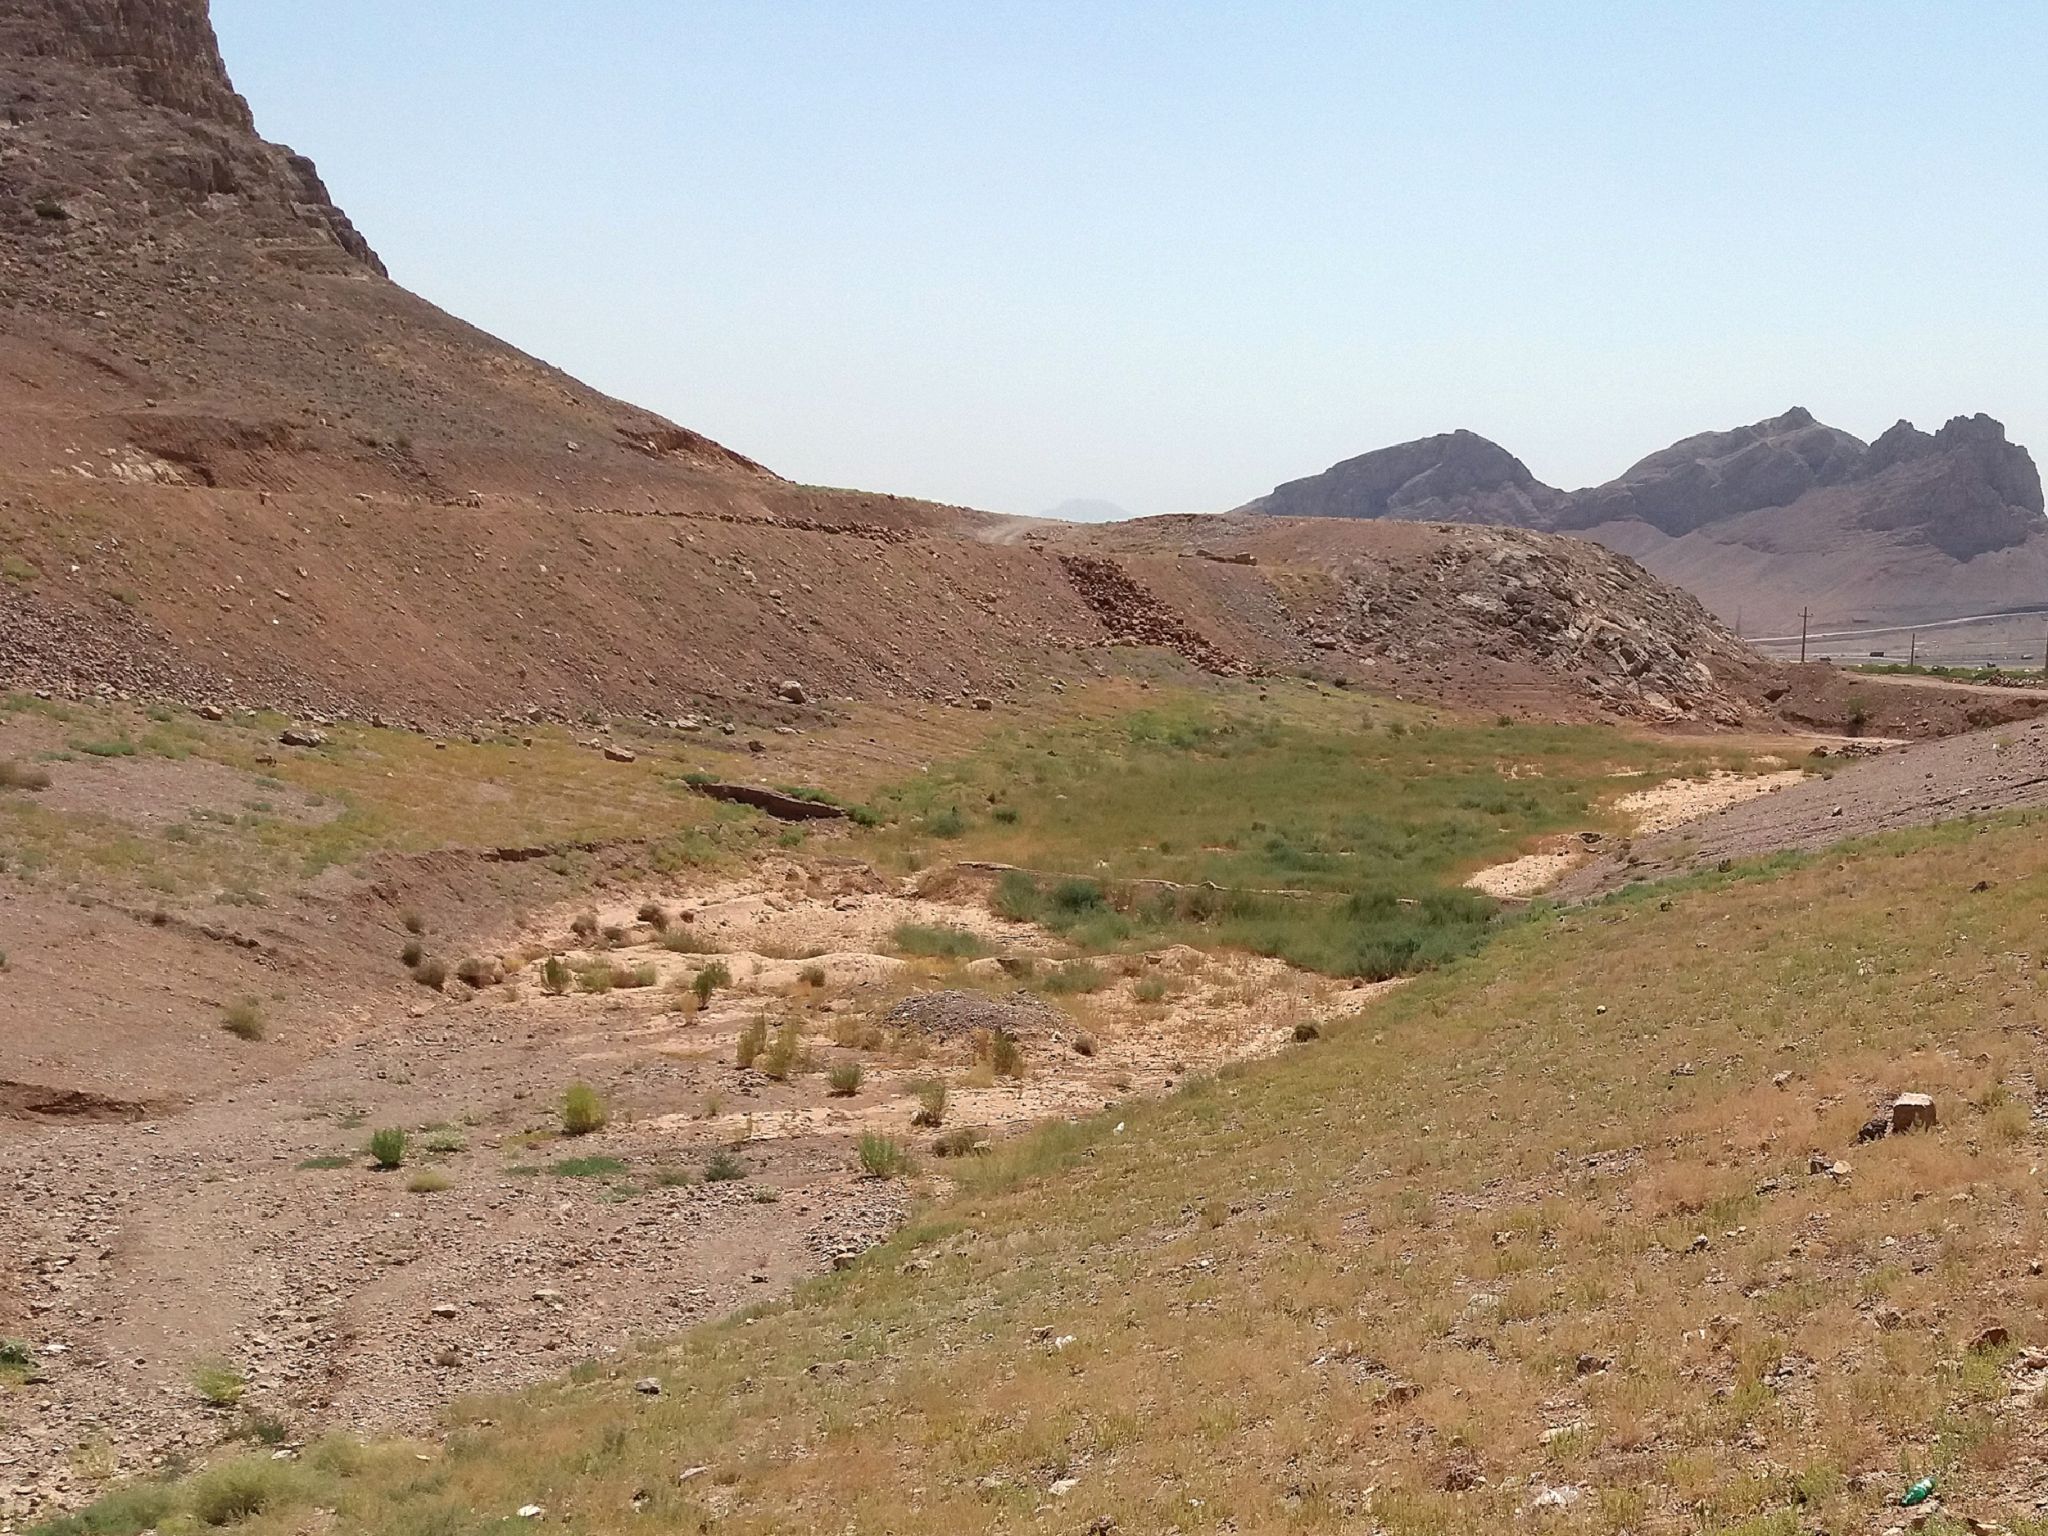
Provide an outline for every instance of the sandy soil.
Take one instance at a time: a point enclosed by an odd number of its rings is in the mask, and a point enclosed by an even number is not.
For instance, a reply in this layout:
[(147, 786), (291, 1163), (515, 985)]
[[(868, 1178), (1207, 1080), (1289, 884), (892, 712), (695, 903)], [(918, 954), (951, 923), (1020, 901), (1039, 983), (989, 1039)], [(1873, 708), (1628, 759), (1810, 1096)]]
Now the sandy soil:
[[(1297, 1023), (1357, 1011), (1385, 988), (1344, 987), (1267, 960), (1211, 957), (1183, 947), (1137, 956), (1023, 1036), (1025, 1076), (1003, 1081), (976, 1060), (976, 1043), (891, 1036), (880, 1023), (897, 1000), (934, 985), (1012, 991), (1011, 966), (1052, 962), (1056, 940), (976, 906), (895, 888), (862, 866), (778, 862), (749, 878), (666, 899), (669, 927), (703, 953), (678, 953), (637, 917), (641, 893), (618, 891), (594, 915), (625, 934), (601, 956), (621, 968), (654, 967), (656, 985), (554, 997), (539, 985), (545, 956), (597, 960), (569, 931), (575, 911), (552, 911), (503, 935), (507, 982), (367, 1005), (345, 1039), (269, 1079), (229, 1086), (169, 1118), (7, 1121), (0, 1212), (16, 1240), (0, 1333), (23, 1336), (36, 1352), (31, 1384), (0, 1395), (0, 1516), (23, 1518), (79, 1502), (105, 1481), (211, 1445), (251, 1413), (274, 1414), (298, 1434), (324, 1426), (423, 1428), (452, 1396), (516, 1386), (781, 1290), (893, 1231), (915, 1185), (860, 1176), (853, 1142), (872, 1129), (921, 1149), (934, 1133), (912, 1129), (913, 1083), (937, 1074), (953, 1085), (945, 1126), (1003, 1130), (1168, 1089), (1185, 1074), (1283, 1047)], [(734, 1064), (738, 1031), (761, 1014), (801, 1017), (812, 1068), (782, 1083)], [(891, 954), (893, 930), (905, 922), (961, 927), (984, 937), (994, 954), (961, 967)], [(574, 1140), (560, 1135), (556, 1105), (572, 1080), (596, 1085), (614, 1112), (610, 1126)], [(192, 1385), (196, 1364), (228, 1361), (249, 1383), (237, 1408), (209, 1408)], [(396, 1125), (412, 1133), (404, 1169), (378, 1173), (363, 1152), (372, 1128)], [(856, 1095), (831, 1098), (823, 1068), (857, 1058), (867, 1074)], [(700, 1011), (687, 982), (716, 957), (733, 975)], [(740, 1160), (743, 1178), (705, 1183), (706, 1160), (723, 1150)], [(423, 1172), (447, 1187), (418, 1193), (408, 1186)], [(1160, 1001), (1139, 1001), (1140, 983), (1162, 981)]]

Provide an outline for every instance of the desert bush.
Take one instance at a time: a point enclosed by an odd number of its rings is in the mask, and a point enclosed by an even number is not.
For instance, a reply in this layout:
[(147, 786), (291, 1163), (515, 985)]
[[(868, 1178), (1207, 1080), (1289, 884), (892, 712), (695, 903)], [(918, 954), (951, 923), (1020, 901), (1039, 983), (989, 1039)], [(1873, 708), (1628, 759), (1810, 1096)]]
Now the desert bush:
[(729, 967), (722, 961), (714, 961), (698, 971), (692, 982), (691, 986), (700, 1006), (706, 1005), (717, 988), (730, 985), (732, 979)]
[(859, 1061), (847, 1061), (834, 1064), (827, 1075), (830, 1092), (833, 1096), (848, 1097), (855, 1095), (861, 1086), (864, 1076), (864, 1069)]
[(686, 928), (676, 928), (665, 933), (660, 941), (663, 948), (672, 953), (687, 954), (698, 954), (708, 952), (708, 943)]
[(15, 1367), (25, 1367), (33, 1363), (33, 1350), (31, 1344), (26, 1340), (15, 1338), (0, 1338), (0, 1366)]
[(638, 909), (637, 916), (640, 922), (659, 931), (667, 928), (670, 920), (667, 910), (659, 903), (650, 901), (642, 904)]
[(654, 986), (660, 977), (653, 963), (642, 962), (629, 968), (619, 968), (614, 971), (616, 985), (627, 988), (642, 989)]
[(960, 1127), (944, 1133), (935, 1140), (932, 1149), (935, 1155), (943, 1158), (973, 1155), (982, 1150), (983, 1144), (980, 1131), (971, 1127)]
[(904, 1148), (891, 1138), (870, 1132), (862, 1135), (859, 1145), (859, 1161), (863, 1173), (870, 1177), (886, 1179), (901, 1176), (909, 1171), (910, 1161)]
[(425, 1152), (436, 1155), (452, 1155), (466, 1150), (466, 1141), (461, 1132), (451, 1127), (442, 1126), (428, 1131), (421, 1137), (421, 1147)]
[(1295, 1043), (1306, 1043), (1319, 1039), (1321, 1032), (1319, 1027), (1314, 1021), (1304, 1020), (1294, 1024), (1292, 1035)]
[(423, 917), (417, 911), (407, 910), (401, 918), (402, 925), (408, 933), (416, 936), (425, 934), (427, 926)]
[(990, 813), (993, 820), (1004, 825), (1014, 825), (1020, 820), (1020, 814), (1016, 806), (1005, 804), (998, 804), (992, 808)]
[(436, 1169), (426, 1169), (412, 1175), (406, 1185), (408, 1192), (419, 1194), (444, 1192), (453, 1186), (453, 1178), (444, 1171)]
[(595, 913), (586, 911), (577, 915), (571, 922), (571, 930), (574, 935), (586, 942), (597, 935), (599, 928), (598, 918)]
[(210, 1359), (195, 1363), (189, 1377), (194, 1390), (209, 1406), (224, 1408), (237, 1405), (246, 1390), (246, 1376), (230, 1362), (219, 1359)]
[(490, 962), (478, 956), (464, 957), (456, 968), (456, 977), (473, 989), (480, 990), (492, 984), (495, 978), (494, 968)]
[(1168, 984), (1164, 977), (1154, 975), (1141, 978), (1133, 987), (1133, 995), (1136, 1001), (1143, 1004), (1158, 1004), (1166, 999), (1168, 992)]
[(775, 1081), (786, 1081), (798, 1071), (802, 1061), (800, 1021), (793, 1016), (785, 1019), (776, 1032), (773, 1042), (760, 1061), (761, 1070)]
[(1039, 986), (1046, 992), (1057, 994), (1084, 994), (1099, 991), (1106, 981), (1105, 974), (1099, 966), (1088, 960), (1076, 960), (1049, 970), (1039, 980)]
[(807, 987), (820, 988), (826, 984), (827, 974), (823, 966), (815, 963), (804, 965), (799, 974), (799, 981)]
[(221, 1027), (236, 1038), (251, 1042), (263, 1040), (267, 1032), (260, 1003), (254, 998), (242, 998), (232, 1003), (225, 1009)]
[(587, 1083), (579, 1081), (571, 1084), (565, 1093), (560, 1108), (560, 1117), (563, 1133), (569, 1136), (587, 1135), (603, 1129), (609, 1120), (609, 1111), (598, 1091)]
[(991, 900), (991, 907), (998, 915), (1013, 921), (1036, 921), (1042, 908), (1043, 898), (1037, 882), (1023, 871), (1009, 870), (999, 878)]
[(747, 1171), (742, 1162), (729, 1151), (720, 1150), (712, 1154), (704, 1164), (703, 1179), (709, 1183), (732, 1181), (744, 1178)]
[(15, 789), (34, 792), (47, 788), (51, 782), (51, 775), (43, 768), (11, 758), (0, 758), (0, 789)]
[(543, 989), (550, 994), (559, 996), (568, 993), (573, 983), (573, 975), (567, 963), (558, 956), (551, 955), (544, 960), (540, 972)]
[(912, 1118), (913, 1126), (935, 1128), (942, 1124), (948, 1098), (948, 1091), (943, 1079), (933, 1078), (919, 1081), (912, 1090), (919, 1106)]
[(958, 838), (964, 834), (969, 824), (958, 806), (952, 805), (931, 813), (926, 819), (925, 825), (927, 830), (937, 837), (948, 839)]
[(427, 957), (412, 968), (413, 979), (420, 984), (434, 990), (439, 990), (444, 986), (448, 976), (448, 967), (444, 961), (436, 957)]
[(604, 994), (610, 992), (618, 982), (618, 973), (610, 962), (599, 960), (581, 967), (577, 973), (578, 983), (584, 991), (595, 994)]
[(618, 946), (627, 943), (630, 936), (628, 930), (622, 925), (613, 924), (604, 926), (602, 933), (603, 940), (607, 946)]
[(988, 1057), (992, 1070), (1000, 1077), (1016, 1078), (1023, 1074), (1023, 1054), (1021, 1044), (1014, 1035), (998, 1030), (989, 1037)]
[(405, 1131), (398, 1127), (384, 1127), (373, 1131), (369, 1143), (369, 1153), (376, 1167), (385, 1170), (394, 1170), (402, 1165), (406, 1156), (408, 1138)]
[(1072, 1048), (1076, 1054), (1085, 1057), (1093, 1057), (1097, 1053), (1098, 1045), (1092, 1035), (1086, 1032), (1080, 1032), (1072, 1039)]
[(417, 968), (425, 957), (426, 951), (423, 943), (416, 938), (406, 942), (402, 948), (400, 956), (403, 965), (410, 969)]
[(232, 1461), (204, 1472), (187, 1489), (186, 1500), (192, 1515), (207, 1526), (220, 1527), (238, 1524), (304, 1495), (305, 1474), (294, 1462), (274, 1460), (266, 1453)]
[(742, 1069), (752, 1068), (767, 1047), (768, 1025), (765, 1016), (757, 1016), (744, 1025), (739, 1035), (736, 1050), (736, 1064)]

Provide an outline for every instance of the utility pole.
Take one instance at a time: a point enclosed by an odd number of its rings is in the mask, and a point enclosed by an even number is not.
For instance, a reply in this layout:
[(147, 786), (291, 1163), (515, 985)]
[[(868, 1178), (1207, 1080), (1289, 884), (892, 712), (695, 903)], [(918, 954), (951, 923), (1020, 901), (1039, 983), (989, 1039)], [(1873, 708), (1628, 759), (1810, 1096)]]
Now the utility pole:
[(1909, 641), (1909, 667), (1916, 663), (1917, 655), (1917, 629), (1910, 632)]
[(1803, 665), (1807, 659), (1807, 640), (1810, 611), (1808, 607), (1802, 607), (1801, 620), (1802, 624), (1800, 661)]

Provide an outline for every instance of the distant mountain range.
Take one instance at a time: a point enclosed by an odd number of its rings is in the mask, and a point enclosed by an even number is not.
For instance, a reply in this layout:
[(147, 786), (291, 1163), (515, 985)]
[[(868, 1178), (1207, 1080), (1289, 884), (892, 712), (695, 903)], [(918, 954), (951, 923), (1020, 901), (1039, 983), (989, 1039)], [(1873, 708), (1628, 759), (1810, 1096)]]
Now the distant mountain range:
[(1291, 517), (1391, 518), (1427, 522), (1508, 525), (1591, 537), (1698, 594), (1717, 613), (1751, 633), (1796, 626), (1803, 607), (1819, 622), (1903, 623), (2048, 603), (2048, 532), (2040, 475), (2031, 457), (1988, 415), (1957, 417), (1931, 435), (1902, 420), (1868, 444), (1798, 408), (1757, 424), (1693, 436), (1640, 460), (1612, 482), (1574, 492), (1545, 486), (1506, 448), (1463, 429), (1367, 453), (1280, 487), (1239, 510)]

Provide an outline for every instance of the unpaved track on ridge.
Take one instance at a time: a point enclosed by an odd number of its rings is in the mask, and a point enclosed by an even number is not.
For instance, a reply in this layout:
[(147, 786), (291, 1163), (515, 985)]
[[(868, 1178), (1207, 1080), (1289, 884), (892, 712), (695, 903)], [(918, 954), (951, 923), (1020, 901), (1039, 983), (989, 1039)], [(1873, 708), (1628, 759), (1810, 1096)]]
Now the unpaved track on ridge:
[(1550, 894), (1566, 901), (1591, 899), (1635, 881), (1658, 881), (1713, 867), (1725, 859), (1744, 859), (1786, 850), (1812, 851), (1849, 839), (1897, 829), (1925, 826), (1975, 813), (2048, 804), (2048, 724), (2033, 722), (1996, 727), (1953, 738), (1911, 745), (1850, 763), (1830, 777), (1814, 779), (1633, 841), (1627, 848), (1600, 857), (1564, 878)]

